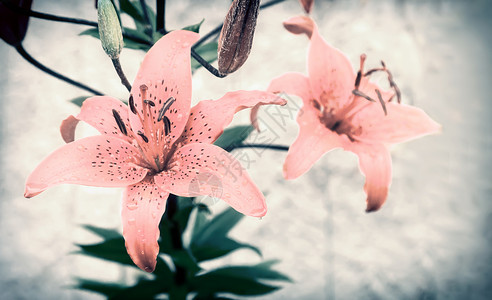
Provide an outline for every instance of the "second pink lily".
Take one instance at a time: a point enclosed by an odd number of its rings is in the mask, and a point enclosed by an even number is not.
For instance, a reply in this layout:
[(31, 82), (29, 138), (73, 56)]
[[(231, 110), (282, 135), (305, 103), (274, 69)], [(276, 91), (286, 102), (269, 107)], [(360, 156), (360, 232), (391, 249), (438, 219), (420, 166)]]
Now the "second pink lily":
[[(368, 80), (368, 73), (363, 70), (365, 55), (361, 56), (360, 76), (356, 75), (348, 59), (342, 52), (326, 43), (319, 33), (316, 25), (309, 17), (295, 17), (288, 20), (283, 24), (290, 31), (297, 34), (303, 33), (310, 37), (310, 44), (308, 56), (308, 76), (300, 73), (286, 73), (271, 81), (268, 91), (277, 93), (282, 92), (296, 95), (302, 98), (303, 106), (298, 115), (297, 120), (300, 130), (297, 138), (290, 148), (284, 166), (284, 176), (288, 179), (294, 179), (307, 172), (316, 161), (325, 153), (337, 148), (342, 148), (358, 155), (360, 171), (367, 177), (364, 188), (367, 195), (367, 212), (378, 210), (386, 200), (391, 179), (392, 167), (389, 145), (402, 142), (439, 131), (441, 126), (435, 122), (421, 109), (391, 102), (394, 93), (387, 92)], [(257, 108), (251, 113), (254, 121)], [(390, 85), (395, 84), (390, 77)], [(379, 71), (386, 71), (385, 67)]]

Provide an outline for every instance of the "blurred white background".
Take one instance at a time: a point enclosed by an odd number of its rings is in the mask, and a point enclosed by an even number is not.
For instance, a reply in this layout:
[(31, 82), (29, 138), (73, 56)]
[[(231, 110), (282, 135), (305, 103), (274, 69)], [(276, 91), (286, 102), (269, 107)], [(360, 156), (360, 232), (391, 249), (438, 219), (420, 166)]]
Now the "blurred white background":
[[(232, 233), (235, 238), (260, 246), (266, 259), (281, 259), (277, 267), (296, 281), (263, 299), (490, 299), (492, 295), (492, 235), (489, 230), (492, 220), (491, 148), (492, 38), (490, 34), (492, 2), (485, 0), (461, 1), (350, 0), (344, 1), (317, 1), (312, 14), (326, 40), (346, 53), (356, 67), (360, 53), (368, 53), (367, 67), (377, 66), (383, 58), (402, 89), (403, 101), (422, 108), (444, 128), (442, 134), (398, 145), (392, 151), (394, 177), (387, 202), (378, 213), (365, 214), (364, 178), (358, 170), (356, 156), (342, 151), (334, 151), (325, 156), (306, 174), (297, 180), (286, 182), (281, 173), (285, 153), (268, 151), (258, 154), (252, 150), (242, 150), (252, 161), (247, 170), (267, 196), (269, 212), (262, 220), (247, 217)], [(88, 93), (46, 75), (26, 62), (8, 44), (0, 43), (1, 196), (0, 203), (0, 299), (103, 299), (98, 295), (68, 288), (76, 276), (105, 280), (130, 280), (131, 274), (115, 265), (71, 254), (76, 248), (73, 244), (99, 241), (81, 228), (81, 223), (120, 229), (120, 190), (69, 186), (53, 188), (32, 199), (23, 199), (24, 182), (27, 176), (46, 155), (63, 144), (58, 130), (61, 120), (79, 110), (68, 100)], [(266, 88), (270, 79), (287, 71), (306, 72), (307, 38), (295, 36), (282, 29), (281, 21), (303, 12), (297, 1), (290, 0), (261, 12), (251, 56), (241, 70), (224, 79), (215, 78), (203, 69), (195, 73), (193, 80), (193, 101), (218, 98), (229, 90)], [(115, 97), (128, 98), (98, 40), (77, 34), (88, 27), (31, 18), (24, 46), (35, 58), (58, 71)], [(167, 28), (179, 28), (205, 19), (201, 32), (205, 33), (221, 22), (227, 10), (229, 1), (167, 1)], [(40, 1), (34, 1), (33, 9), (60, 15), (97, 20), (94, 1)], [(121, 56), (122, 64), (131, 82), (137, 71), (144, 53), (125, 49)], [(293, 116), (278, 128), (278, 143), (291, 144), (298, 133)], [(223, 260), (227, 263), (255, 263), (261, 260), (245, 249)], [(248, 113), (236, 117), (235, 124), (246, 124)], [(225, 205), (220, 203), (211, 208), (219, 212)]]

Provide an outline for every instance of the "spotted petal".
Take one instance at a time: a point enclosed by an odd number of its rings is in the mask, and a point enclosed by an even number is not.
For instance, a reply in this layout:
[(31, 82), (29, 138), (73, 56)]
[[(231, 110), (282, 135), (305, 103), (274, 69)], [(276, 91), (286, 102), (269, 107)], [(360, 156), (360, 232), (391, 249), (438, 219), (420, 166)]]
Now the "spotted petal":
[(75, 117), (71, 116), (63, 121), (60, 129), (62, 136), (67, 143), (73, 141), (74, 133), (78, 120), (83, 121), (97, 129), (101, 134), (114, 136), (127, 139), (127, 135), (123, 134), (118, 125), (113, 114), (114, 109), (120, 117), (123, 124), (128, 135), (132, 136), (129, 122), (127, 106), (120, 100), (107, 96), (95, 96), (89, 98), (84, 101), (79, 114)]
[(339, 50), (329, 45), (319, 34), (317, 26), (314, 26), (308, 56), (308, 70), (313, 96), (328, 108), (333, 108), (335, 115), (338, 110), (350, 103), (352, 99), (351, 95), (355, 81), (355, 74), (349, 59)]
[[(176, 100), (169, 108), (166, 115), (170, 122), (169, 143), (173, 143), (181, 134), (186, 124), (191, 104), (191, 76), (190, 49), (192, 45), (199, 37), (196, 33), (184, 30), (178, 30), (167, 34), (158, 41), (147, 53), (142, 63), (132, 87), (131, 93), (136, 111), (138, 115), (130, 111), (130, 121), (134, 132), (155, 132), (154, 137), (161, 138), (156, 132), (164, 133), (164, 122), (158, 120), (160, 112), (167, 100), (172, 97)], [(150, 100), (154, 105), (144, 105), (143, 100)], [(148, 129), (144, 131), (144, 126)]]
[(180, 196), (194, 197), (200, 195), (208, 195), (212, 197), (222, 199), (238, 211), (246, 215), (260, 217), (266, 215), (266, 205), (264, 196), (252, 181), (247, 173), (233, 156), (221, 148), (214, 145), (198, 143), (193, 143), (180, 148), (175, 154), (170, 164), (175, 166), (169, 171), (161, 173), (155, 176), (156, 183), (163, 189)]
[(369, 212), (376, 211), (383, 205), (387, 198), (389, 186), (391, 182), (392, 172), (392, 165), (390, 153), (386, 147), (382, 144), (369, 144), (355, 142), (357, 143), (346, 143), (344, 147), (347, 150), (355, 153), (359, 159), (359, 166), (361, 171), (366, 177), (366, 181), (364, 187), (367, 197), (366, 203), (367, 203), (366, 211)]
[(42, 161), (30, 175), (27, 180), (25, 190), (25, 197), (32, 197), (40, 193), (50, 187), (62, 184), (75, 184), (104, 187), (124, 187), (141, 181), (147, 173), (147, 169), (140, 166), (140, 154), (132, 145), (118, 138), (107, 136), (94, 136), (81, 139), (63, 146), (57, 149)]
[(284, 177), (287, 179), (295, 179), (308, 171), (311, 167), (323, 154), (336, 148), (342, 147), (344, 137), (341, 136), (325, 127), (320, 121), (317, 115), (317, 110), (313, 107), (309, 105), (305, 105), (299, 112), (297, 119), (300, 128), (298, 136), (294, 142), (290, 147), (284, 165)]
[(159, 246), (157, 242), (159, 235), (159, 224), (166, 207), (166, 203), (169, 193), (160, 189), (159, 187), (155, 185), (152, 177), (147, 177), (146, 179), (134, 185), (127, 187), (123, 195), (122, 204), (122, 214), (123, 234), (125, 239), (125, 243), (128, 253), (136, 265), (143, 270), (149, 272), (153, 272), (156, 265), (156, 258), (159, 252)]
[(379, 142), (391, 144), (403, 142), (429, 134), (436, 133), (440, 131), (441, 126), (430, 118), (424, 111), (418, 108), (402, 104), (390, 103), (386, 103), (387, 113), (386, 117), (379, 106), (373, 105), (362, 110), (355, 116), (353, 120), (354, 126), (359, 126), (363, 129), (360, 135), (356, 136), (358, 140), (369, 142)]
[(201, 101), (191, 109), (190, 116), (187, 124), (180, 140), (185, 144), (194, 142), (212, 143), (221, 135), (225, 127), (230, 124), (235, 113), (241, 110), (261, 105), (272, 104), (285, 105), (287, 101), (274, 94), (262, 91), (236, 91), (227, 93), (218, 100), (205, 100)]

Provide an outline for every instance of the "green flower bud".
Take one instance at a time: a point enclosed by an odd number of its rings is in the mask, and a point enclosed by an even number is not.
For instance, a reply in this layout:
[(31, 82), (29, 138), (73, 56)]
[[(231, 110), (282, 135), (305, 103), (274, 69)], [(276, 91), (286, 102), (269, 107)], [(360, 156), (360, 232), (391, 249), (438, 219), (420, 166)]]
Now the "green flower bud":
[(98, 24), (99, 34), (103, 49), (108, 55), (112, 59), (118, 59), (121, 51), (123, 47), (123, 38), (121, 28), (118, 17), (113, 4), (110, 0), (98, 0)]

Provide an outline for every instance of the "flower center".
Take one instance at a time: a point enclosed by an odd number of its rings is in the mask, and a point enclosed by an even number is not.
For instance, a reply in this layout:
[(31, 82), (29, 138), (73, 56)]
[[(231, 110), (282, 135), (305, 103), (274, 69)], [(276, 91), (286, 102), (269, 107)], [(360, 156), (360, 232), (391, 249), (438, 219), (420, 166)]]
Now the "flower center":
[[(174, 97), (169, 97), (158, 111), (156, 116), (154, 116), (154, 108), (156, 104), (151, 100), (147, 99), (147, 93), (148, 87), (145, 85), (141, 85), (139, 95), (142, 99), (143, 107), (140, 114), (137, 109), (132, 95), (130, 95), (129, 102), (129, 106), (132, 113), (137, 115), (142, 125), (142, 130), (138, 130), (136, 133), (130, 128), (129, 132), (117, 111), (113, 109), (113, 115), (120, 131), (133, 140), (132, 142), (140, 151), (145, 160), (146, 167), (153, 170), (157, 173), (163, 171), (166, 167), (169, 159), (174, 151), (174, 147), (170, 147), (171, 120), (165, 115), (176, 100)], [(157, 119), (157, 123), (155, 123), (154, 119)]]

